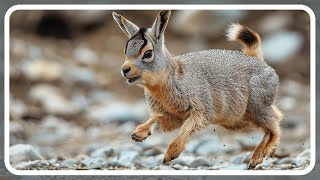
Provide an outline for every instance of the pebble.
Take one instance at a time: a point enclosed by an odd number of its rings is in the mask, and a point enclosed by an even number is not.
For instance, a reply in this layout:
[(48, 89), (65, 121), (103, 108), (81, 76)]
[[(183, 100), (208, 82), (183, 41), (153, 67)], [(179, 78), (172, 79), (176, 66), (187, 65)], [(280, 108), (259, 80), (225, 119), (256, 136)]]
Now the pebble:
[(105, 159), (100, 157), (93, 157), (95, 158), (90, 158), (79, 161), (82, 162), (80, 163), (84, 165), (89, 169), (97, 169), (102, 167), (104, 162), (105, 162)]
[(26, 161), (30, 161), (39, 160), (43, 159), (43, 158), (40, 154), (32, 145), (26, 144), (18, 144), (11, 146), (9, 150), (10, 157), (10, 161), (12, 164), (16, 164), (20, 162)]
[(237, 165), (233, 165), (223, 166), (219, 167), (219, 170), (246, 170), (248, 166), (247, 164), (241, 164)]
[[(262, 42), (262, 49), (264, 53), (265, 59), (266, 59), (270, 62), (274, 63), (278, 63), (284, 60), (286, 60), (298, 53), (298, 50), (302, 47), (303, 43), (303, 35), (297, 32), (286, 31), (282, 31), (282, 32), (273, 33), (273, 34), (266, 37), (264, 39)], [(280, 52), (279, 49), (283, 49)]]
[(60, 63), (57, 62), (52, 60), (42, 59), (36, 59), (34, 60), (29, 60), (23, 63), (21, 67), (24, 74), (28, 79), (35, 81), (49, 81), (60, 80), (63, 78), (64, 70)]
[(74, 50), (73, 54), (74, 58), (80, 62), (84, 64), (94, 64), (98, 58), (95, 52), (94, 53), (91, 49), (84, 47), (78, 47)]
[(138, 103), (130, 104), (123, 102), (114, 102), (114, 103), (106, 105), (93, 106), (93, 107), (89, 109), (88, 113), (88, 117), (98, 121), (105, 124), (113, 122), (119, 122), (134, 121), (138, 122), (143, 120), (146, 119), (147, 115), (147, 108), (145, 103)]
[(278, 164), (289, 164), (295, 161), (294, 160), (293, 158), (285, 157), (285, 158), (280, 159), (274, 163)]
[(36, 102), (40, 102), (41, 104), (47, 112), (54, 114), (73, 114), (77, 112), (77, 110), (72, 103), (72, 102), (67, 99), (63, 96), (61, 90), (56, 87), (49, 85), (44, 84), (40, 84), (32, 87), (29, 93), (30, 98)]
[(66, 75), (70, 78), (71, 81), (78, 83), (82, 83), (88, 85), (92, 84), (93, 85), (96, 81), (95, 73), (91, 70), (89, 68), (81, 67), (69, 67), (67, 73), (66, 71)]
[(103, 147), (98, 149), (94, 151), (89, 155), (92, 157), (99, 157), (106, 158), (110, 156), (114, 153), (114, 149), (110, 147), (106, 146), (107, 147)]
[(119, 157), (118, 161), (119, 165), (129, 167), (131, 167), (139, 157), (139, 153), (135, 151), (121, 151)]
[(218, 143), (214, 141), (207, 141), (207, 142), (201, 145), (196, 149), (195, 153), (200, 155), (204, 155), (217, 154), (230, 153), (240, 149), (240, 145), (238, 144), (231, 144), (225, 145), (221, 143)]
[(73, 168), (77, 165), (79, 161), (74, 159), (65, 159), (67, 160), (63, 160), (61, 163), (61, 165), (62, 167)]
[(195, 158), (191, 161), (191, 162), (189, 166), (192, 167), (206, 166), (210, 166), (210, 164), (207, 159), (206, 157), (200, 156)]
[(299, 165), (303, 165), (310, 164), (310, 150), (308, 149), (304, 151), (297, 156), (295, 160), (295, 163)]
[(153, 169), (156, 170), (176, 170), (174, 168), (166, 165), (160, 165), (158, 166), (157, 166)]
[[(17, 100), (11, 97), (10, 98), (10, 118), (11, 116), (13, 120), (15, 120), (21, 118), (21, 116), (27, 112), (27, 109), (25, 105), (22, 101)], [(11, 125), (12, 125), (10, 121), (10, 128), (11, 130)]]
[(183, 166), (179, 164), (176, 164), (171, 167), (175, 169), (175, 170), (179, 170), (184, 168), (185, 167), (187, 166)]
[(249, 163), (249, 162), (251, 159), (252, 154), (251, 152), (247, 152), (247, 153), (237, 155), (231, 158), (230, 161), (232, 164), (238, 164), (245, 163)]
[(35, 142), (36, 143), (49, 146), (49, 147), (53, 145), (58, 145), (62, 142), (77, 140), (81, 139), (81, 137), (84, 132), (78, 127), (74, 126), (70, 123), (66, 122), (61, 119), (54, 116), (49, 115), (44, 117), (42, 122), (40, 123), (40, 127), (38, 131), (34, 132), (31, 138), (31, 140)]
[(36, 161), (31, 161), (18, 163), (15, 167), (15, 169), (22, 170), (28, 169), (32, 168), (31, 169), (35, 167), (40, 161), (41, 160), (34, 160)]
[(281, 97), (279, 101), (279, 108), (283, 110), (290, 111), (294, 109), (295, 107), (296, 109), (296, 103), (297, 103), (295, 98), (293, 97), (287, 96), (283, 96), (285, 97)]
[(153, 147), (155, 148), (152, 148), (148, 150), (144, 151), (144, 155), (147, 156), (154, 156), (164, 153), (162, 149), (158, 147)]

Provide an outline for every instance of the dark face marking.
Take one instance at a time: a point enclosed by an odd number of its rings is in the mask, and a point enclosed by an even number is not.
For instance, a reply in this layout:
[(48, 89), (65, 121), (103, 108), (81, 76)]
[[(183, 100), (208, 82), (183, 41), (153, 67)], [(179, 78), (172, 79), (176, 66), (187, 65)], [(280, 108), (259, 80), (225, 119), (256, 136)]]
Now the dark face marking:
[[(138, 32), (128, 40), (125, 49), (125, 54), (127, 54), (131, 56), (135, 56), (139, 53), (141, 49), (147, 45), (147, 41), (145, 37), (145, 33), (147, 29), (145, 28), (140, 28)], [(130, 51), (127, 50), (129, 49)]]

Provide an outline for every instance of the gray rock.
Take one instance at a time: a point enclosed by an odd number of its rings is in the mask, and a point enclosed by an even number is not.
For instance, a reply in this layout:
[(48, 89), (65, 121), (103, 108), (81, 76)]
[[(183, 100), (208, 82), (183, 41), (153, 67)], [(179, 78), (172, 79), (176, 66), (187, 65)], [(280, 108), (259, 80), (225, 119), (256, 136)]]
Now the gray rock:
[[(266, 33), (270, 33), (268, 34), (275, 32), (280, 31), (286, 28), (291, 23), (294, 18), (290, 17), (293, 15), (288, 11), (281, 11), (273, 13), (267, 15), (263, 17), (262, 18), (260, 23), (258, 23), (258, 27), (257, 32), (262, 33), (260, 34)], [(277, 21), (274, 20), (277, 19)]]
[(22, 138), (22, 139), (26, 138), (27, 134), (26, 135), (25, 129), (22, 125), (22, 124), (15, 121), (11, 121), (10, 124), (10, 143), (12, 143), (11, 139), (12, 137), (16, 137), (20, 139)]
[(30, 161), (39, 160), (43, 159), (43, 158), (40, 154), (32, 145), (26, 144), (18, 144), (10, 147), (9, 151), (10, 157), (10, 162), (14, 165), (20, 162), (26, 161)]
[(175, 170), (179, 170), (184, 168), (186, 166), (183, 166), (179, 164), (176, 164), (171, 167), (175, 169)]
[(295, 159), (287, 157), (285, 158), (280, 159), (274, 163), (278, 164), (289, 164), (295, 161), (293, 160)]
[(124, 151), (135, 151), (139, 153), (139, 154), (143, 152), (143, 148), (141, 147), (141, 143), (135, 142), (137, 143), (129, 143), (123, 144), (119, 146), (115, 147), (114, 148), (115, 153), (121, 152)]
[(61, 89), (56, 88), (56, 87), (44, 84), (40, 84), (40, 85), (33, 86), (29, 94), (32, 100), (39, 102), (40, 102), (47, 112), (55, 114), (72, 114), (77, 112), (78, 111), (74, 106), (71, 101), (67, 100), (62, 94), (60, 90)]
[(219, 167), (219, 170), (246, 170), (247, 168), (247, 164), (240, 164), (236, 165), (231, 165), (223, 166)]
[[(25, 105), (22, 101), (20, 101), (17, 99), (15, 99), (10, 96), (10, 117), (12, 117), (11, 121), (12, 120), (15, 120), (20, 118), (21, 116), (27, 112), (27, 109)], [(15, 126), (12, 124), (15, 122), (10, 122), (10, 132), (11, 130), (11, 126)]]
[(134, 104), (130, 104), (123, 102), (114, 102), (114, 103), (106, 105), (95, 106), (89, 109), (88, 113), (88, 117), (103, 123), (117, 122), (136, 121), (141, 121), (145, 119), (146, 119), (147, 115), (148, 109), (145, 103), (146, 102), (139, 102)]
[(72, 96), (72, 103), (76, 108), (80, 110), (85, 111), (89, 106), (88, 98), (84, 95), (83, 94), (78, 92), (74, 92)]
[(58, 162), (58, 159), (56, 158), (52, 158), (54, 159), (50, 159), (47, 161), (51, 164), (54, 164)]
[(78, 47), (74, 50), (73, 54), (74, 58), (80, 62), (84, 64), (94, 64), (98, 58), (95, 52), (94, 53), (91, 49), (83, 47)]
[(246, 152), (248, 153), (240, 154), (231, 158), (230, 161), (232, 164), (237, 164), (248, 163), (251, 159), (251, 152)]
[(310, 149), (308, 149), (304, 151), (297, 156), (297, 158), (310, 158)]
[(261, 133), (254, 133), (256, 134), (247, 135), (243, 135), (238, 137), (237, 140), (240, 145), (242, 149), (251, 149), (257, 147), (258, 145), (261, 141), (263, 137), (263, 134)]
[(110, 147), (104, 147), (97, 149), (90, 154), (91, 157), (99, 157), (106, 158), (110, 156), (114, 153), (114, 149)]
[(175, 170), (175, 169), (169, 166), (165, 165), (160, 165), (156, 167), (155, 166), (154, 170)]
[(120, 128), (122, 129), (124, 133), (130, 134), (134, 131), (137, 126), (136, 122), (132, 122), (128, 121), (130, 122), (123, 123)]
[(155, 148), (152, 148), (148, 150), (144, 151), (144, 155), (147, 156), (155, 156), (163, 153), (163, 149), (158, 147), (153, 147)]
[[(281, 61), (286, 60), (292, 56), (294, 56), (302, 46), (303, 44), (303, 37), (300, 33), (287, 31), (282, 31), (284, 32), (278, 32), (264, 38), (262, 42), (262, 47), (264, 54), (265, 58), (270, 62), (277, 63)], [(280, 52), (279, 49), (283, 49)]]
[(203, 140), (193, 140), (187, 144), (185, 151), (186, 152), (190, 153), (194, 153), (200, 145), (204, 144), (206, 141), (207, 140), (205, 140), (201, 139)]
[(105, 104), (112, 103), (116, 100), (115, 95), (110, 92), (109, 92), (105, 90), (96, 90), (92, 91), (88, 96), (88, 100), (91, 102), (89, 103), (94, 105), (98, 104)]
[(40, 165), (43, 166), (49, 166), (50, 164), (48, 160), (40, 160)]
[(36, 60), (32, 60), (26, 61), (22, 64), (21, 69), (23, 73), (28, 79), (36, 81), (49, 81), (60, 80), (63, 78), (64, 70), (61, 64), (57, 62), (52, 60), (42, 59), (34, 59)]
[(279, 101), (279, 108), (283, 110), (289, 111), (294, 109), (295, 108), (297, 103), (296, 104), (296, 99), (293, 97), (287, 96), (283, 96), (285, 97), (281, 97)]
[(36, 161), (31, 161), (18, 163), (15, 167), (15, 169), (22, 170), (30, 169), (35, 167), (39, 164), (37, 163), (40, 163), (40, 160), (34, 160)]
[(136, 162), (139, 157), (139, 153), (135, 151), (121, 151), (119, 156), (118, 163), (122, 166), (131, 167)]
[[(178, 158), (172, 161), (172, 164), (179, 164), (185, 166), (190, 166), (190, 164), (194, 161), (195, 157), (191, 154), (187, 154), (183, 152)], [(164, 155), (163, 157), (162, 155), (162, 161), (163, 159)]]
[(72, 80), (71, 81), (78, 83), (90, 84), (94, 84), (96, 82), (96, 78), (94, 72), (91, 70), (87, 68), (81, 67), (69, 67), (67, 72), (66, 72), (68, 77)]
[(143, 158), (145, 159), (138, 159), (137, 163), (143, 166), (144, 167), (149, 168), (147, 169), (152, 169), (156, 167), (156, 166), (160, 164), (159, 162), (158, 164), (156, 157), (152, 156), (148, 157)]
[(28, 45), (29, 56), (33, 59), (40, 58), (42, 55), (43, 57), (43, 52), (41, 48), (33, 45)]
[(310, 150), (308, 149), (304, 151), (297, 156), (295, 160), (295, 163), (299, 165), (303, 165), (310, 164)]
[(49, 146), (61, 144), (62, 140), (64, 142), (75, 140), (79, 140), (83, 137), (81, 137), (84, 132), (82, 131), (80, 127), (76, 127), (69, 123), (65, 121), (54, 116), (46, 116), (41, 123), (39, 129), (33, 133), (31, 139), (36, 143)]
[(61, 162), (61, 164), (62, 167), (72, 168), (76, 167), (79, 162), (78, 160), (72, 159), (67, 159)]
[(104, 158), (98, 157), (93, 157), (95, 158), (90, 158), (79, 161), (82, 162), (80, 163), (84, 165), (89, 169), (98, 169), (100, 168), (106, 163)]
[(200, 155), (220, 154), (226, 153), (230, 153), (240, 149), (240, 145), (238, 144), (231, 144), (225, 145), (227, 144), (218, 143), (215, 141), (208, 141), (198, 147), (195, 152)]
[(190, 166), (191, 167), (208, 166), (210, 166), (210, 164), (207, 159), (208, 158), (206, 158), (202, 156), (198, 157), (197, 157), (191, 161)]

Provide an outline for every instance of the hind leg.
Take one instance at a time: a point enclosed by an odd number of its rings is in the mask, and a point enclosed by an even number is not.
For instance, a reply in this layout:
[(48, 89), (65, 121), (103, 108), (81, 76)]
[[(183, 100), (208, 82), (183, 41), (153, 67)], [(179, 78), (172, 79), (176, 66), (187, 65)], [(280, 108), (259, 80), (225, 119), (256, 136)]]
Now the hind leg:
[(272, 155), (273, 155), (276, 150), (276, 146), (278, 145), (280, 138), (281, 131), (280, 126), (280, 121), (282, 118), (282, 114), (276, 106), (272, 105), (271, 107), (276, 119), (274, 123), (268, 128), (272, 129), (271, 136), (269, 141), (265, 148), (264, 153), (265, 156)]
[(270, 153), (274, 152), (276, 147), (279, 142), (280, 136), (280, 129), (279, 120), (280, 122), (282, 116), (280, 112), (275, 106), (271, 106), (271, 107), (266, 108), (266, 110), (257, 117), (258, 119), (256, 123), (257, 126), (263, 129), (265, 133), (263, 138), (261, 142), (255, 150), (252, 157), (251, 161), (249, 163), (248, 169), (252, 169), (253, 168), (258, 164), (262, 163), (264, 157), (270, 155)]

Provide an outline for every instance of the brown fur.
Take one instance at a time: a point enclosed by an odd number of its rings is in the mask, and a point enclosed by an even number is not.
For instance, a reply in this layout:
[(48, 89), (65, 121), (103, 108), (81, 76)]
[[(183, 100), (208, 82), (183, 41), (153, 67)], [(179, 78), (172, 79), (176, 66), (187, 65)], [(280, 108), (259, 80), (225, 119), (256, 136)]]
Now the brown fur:
[(181, 62), (178, 61), (177, 63), (178, 65), (178, 74), (181, 79), (182, 77), (184, 72), (183, 71), (183, 67), (181, 66), (183, 66)]

